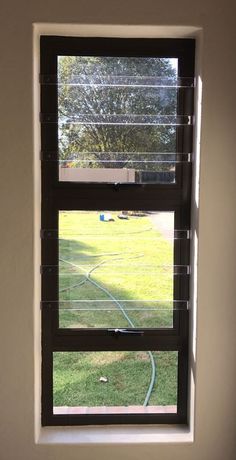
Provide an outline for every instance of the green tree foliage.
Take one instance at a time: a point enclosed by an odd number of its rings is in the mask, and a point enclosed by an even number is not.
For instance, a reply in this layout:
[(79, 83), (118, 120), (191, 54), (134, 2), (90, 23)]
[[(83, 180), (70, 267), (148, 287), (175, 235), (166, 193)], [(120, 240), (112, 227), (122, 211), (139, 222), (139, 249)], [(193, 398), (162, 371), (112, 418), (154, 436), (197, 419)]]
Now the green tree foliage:
[(166, 88), (156, 84), (161, 79), (175, 79), (176, 71), (169, 59), (151, 58), (64, 56), (59, 58), (59, 84), (58, 106), (59, 114), (59, 140), (60, 160), (64, 160), (64, 166), (89, 167), (128, 167), (136, 169), (157, 171), (169, 169), (169, 164), (154, 163), (159, 159), (162, 152), (175, 152), (175, 127), (156, 124), (157, 116), (176, 115), (177, 91), (175, 87)]

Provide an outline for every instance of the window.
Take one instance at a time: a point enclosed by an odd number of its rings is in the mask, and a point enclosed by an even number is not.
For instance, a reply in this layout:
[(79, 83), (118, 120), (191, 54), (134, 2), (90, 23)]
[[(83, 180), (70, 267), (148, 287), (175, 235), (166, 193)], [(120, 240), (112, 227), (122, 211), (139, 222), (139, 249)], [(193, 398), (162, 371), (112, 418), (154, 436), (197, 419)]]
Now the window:
[(41, 147), (42, 169), (42, 365), (42, 425), (59, 425), (141, 423), (186, 423), (188, 391), (188, 324), (190, 217), (193, 100), (194, 80), (194, 40), (170, 39), (126, 39), (51, 37), (41, 36)]

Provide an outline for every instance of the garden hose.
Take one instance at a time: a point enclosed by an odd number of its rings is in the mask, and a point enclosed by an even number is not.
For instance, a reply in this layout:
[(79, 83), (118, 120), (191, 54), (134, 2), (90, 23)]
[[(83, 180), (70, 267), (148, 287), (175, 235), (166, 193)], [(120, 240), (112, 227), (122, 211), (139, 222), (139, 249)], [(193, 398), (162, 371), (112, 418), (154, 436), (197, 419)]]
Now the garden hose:
[[(103, 260), (90, 269), (85, 275), (86, 278), (77, 284), (63, 289), (59, 292), (64, 292), (65, 290), (69, 290), (75, 287), (77, 287), (83, 284), (87, 281), (89, 282), (105, 293), (109, 297), (110, 297), (120, 310), (122, 314), (125, 318), (131, 328), (135, 328), (134, 324), (121, 304), (111, 293), (110, 291), (102, 286), (91, 278), (91, 274), (102, 265), (104, 265), (108, 260)], [(143, 405), (145, 408), (148, 404), (152, 393), (156, 378), (156, 364), (153, 355), (152, 351), (147, 351), (150, 359), (151, 367), (151, 377), (149, 386), (145, 398)], [(81, 266), (75, 264), (71, 262), (61, 258), (59, 260), (63, 262), (71, 265), (77, 268), (81, 269)], [(108, 255), (119, 255), (123, 253), (111, 253)], [(130, 258), (142, 257), (142, 255), (137, 255)], [(120, 259), (119, 257), (115, 260)]]

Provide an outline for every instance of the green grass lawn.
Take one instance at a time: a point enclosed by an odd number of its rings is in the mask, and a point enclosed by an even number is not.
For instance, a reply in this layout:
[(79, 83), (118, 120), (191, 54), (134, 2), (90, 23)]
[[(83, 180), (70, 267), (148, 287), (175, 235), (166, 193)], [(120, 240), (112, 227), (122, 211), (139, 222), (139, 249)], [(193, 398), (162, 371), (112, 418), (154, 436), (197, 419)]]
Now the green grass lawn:
[[(60, 327), (127, 327), (128, 323), (117, 307), (107, 294), (96, 286), (86, 281), (86, 273), (94, 267), (98, 267), (90, 274), (91, 279), (110, 292), (117, 299), (119, 300), (127, 312), (130, 307), (129, 316), (136, 327), (172, 327), (172, 302), (168, 302), (173, 296), (173, 272), (171, 266), (173, 262), (173, 249), (172, 242), (163, 238), (159, 232), (155, 229), (149, 216), (129, 218), (129, 221), (117, 219), (117, 213), (113, 213), (115, 222), (100, 222), (98, 212), (83, 213), (75, 212), (65, 212), (60, 214), (60, 258), (64, 261), (60, 262), (60, 301), (91, 300), (106, 300), (108, 307), (106, 311), (100, 310), (94, 302), (60, 304), (63, 308), (60, 312)], [(155, 300), (164, 300), (161, 304)]]
[[(172, 309), (173, 287), (173, 247), (172, 242), (163, 237), (154, 226), (150, 215), (130, 216), (128, 220), (118, 220), (118, 212), (112, 212), (114, 222), (100, 222), (98, 212), (73, 212), (60, 212), (59, 226), (60, 230), (60, 308), (59, 316), (60, 327), (67, 328), (106, 327), (131, 327), (126, 315), (135, 327), (172, 327), (173, 313)], [(119, 352), (76, 353), (54, 353), (54, 406), (69, 405), (142, 405), (150, 382), (151, 374), (150, 360), (147, 352)], [(176, 404), (177, 352), (153, 352), (157, 370), (157, 376), (149, 404)], [(99, 379), (103, 375), (109, 380), (102, 384)]]
[[(150, 382), (151, 372), (149, 357), (146, 352), (69, 352), (54, 353), (54, 369), (55, 373), (54, 384), (54, 406), (115, 406), (142, 405), (144, 401)], [(177, 377), (177, 352), (166, 352), (153, 352), (157, 368), (156, 375), (156, 382), (149, 403), (151, 405), (176, 405)], [(100, 377), (105, 377), (109, 380), (105, 383), (100, 381)]]

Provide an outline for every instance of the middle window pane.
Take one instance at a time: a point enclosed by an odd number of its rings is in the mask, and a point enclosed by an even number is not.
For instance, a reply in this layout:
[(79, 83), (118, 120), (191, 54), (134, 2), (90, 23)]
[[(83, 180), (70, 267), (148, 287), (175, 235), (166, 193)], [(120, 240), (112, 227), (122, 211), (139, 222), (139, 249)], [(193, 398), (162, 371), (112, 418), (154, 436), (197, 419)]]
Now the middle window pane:
[(174, 277), (185, 270), (174, 266), (174, 212), (112, 211), (61, 211), (59, 215), (59, 324), (60, 328), (173, 328), (173, 309), (178, 306), (178, 302), (174, 300)]

